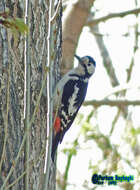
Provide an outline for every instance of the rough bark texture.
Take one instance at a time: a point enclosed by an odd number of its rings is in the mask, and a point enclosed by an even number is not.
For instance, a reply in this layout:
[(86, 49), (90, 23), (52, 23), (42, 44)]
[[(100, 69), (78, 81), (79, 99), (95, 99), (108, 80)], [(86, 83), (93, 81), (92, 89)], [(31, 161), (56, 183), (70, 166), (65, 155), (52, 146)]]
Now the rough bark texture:
[[(25, 133), (24, 116), (24, 45), (25, 37), (18, 34), (17, 38), (14, 38), (10, 30), (7, 31), (3, 26), (0, 26), (0, 96), (0, 187), (2, 186), (10, 170), (11, 166), (14, 166), (14, 170), (8, 180), (4, 189), (15, 189), (13, 190), (25, 189), (25, 184), (24, 177), (26, 173), (25, 169), (26, 164), (25, 155), (25, 150), (23, 149), (16, 166), (14, 162), (16, 158)], [(30, 120), (34, 111), (46, 70), (45, 68), (47, 55), (47, 45), (48, 1), (42, 1), (36, 0), (34, 1), (30, 1), (29, 22), (29, 30), (30, 48), (31, 82), (30, 91), (31, 95), (30, 100)], [(47, 122), (47, 104), (46, 89), (44, 89), (34, 122), (31, 127), (30, 134), (30, 150), (29, 154), (30, 156), (29, 161), (30, 165), (29, 189), (42, 189), (44, 173), (44, 161), (46, 140)], [(58, 67), (60, 63), (61, 51), (61, 13), (62, 11), (60, 6), (57, 16), (53, 24), (53, 47), (56, 48), (52, 50), (51, 57), (52, 61), (54, 61), (54, 76), (56, 76), (54, 81), (58, 80)], [(25, 1), (11, 1), (7, 0), (0, 3), (0, 11), (3, 11), (5, 7), (9, 7), (11, 16), (13, 16), (24, 18), (25, 5), (22, 3)], [(10, 186), (8, 186), (14, 182), (16, 183), (10, 188)], [(21, 178), (16, 182), (15, 181), (21, 176)], [(46, 46), (43, 46), (44, 42)], [(58, 1), (54, 2), (57, 4)]]

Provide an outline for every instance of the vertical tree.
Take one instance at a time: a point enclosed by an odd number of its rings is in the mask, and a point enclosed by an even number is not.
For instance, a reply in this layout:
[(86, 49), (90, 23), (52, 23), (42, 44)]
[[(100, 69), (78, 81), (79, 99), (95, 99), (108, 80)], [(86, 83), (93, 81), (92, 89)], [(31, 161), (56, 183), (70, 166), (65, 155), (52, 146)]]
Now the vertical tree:
[[(58, 68), (60, 63), (61, 53), (61, 15), (62, 17), (61, 1), (20, 1), (11, 1), (8, 0), (0, 2), (0, 12), (2, 13), (0, 29), (0, 111), (0, 185), (1, 189), (42, 189), (44, 181), (44, 171), (45, 151), (47, 136), (47, 81), (46, 79), (50, 69), (54, 75), (52, 83), (53, 83), (53, 89), (59, 76), (59, 72)], [(23, 27), (20, 19), (24, 19), (28, 27), (28, 34), (25, 36), (21, 34)], [(52, 12), (51, 17), (49, 16), (50, 2), (52, 2)], [(48, 55), (50, 63), (49, 68), (47, 67), (48, 61)], [(51, 26), (51, 31), (48, 31), (49, 23)], [(48, 39), (50, 45), (48, 48)]]

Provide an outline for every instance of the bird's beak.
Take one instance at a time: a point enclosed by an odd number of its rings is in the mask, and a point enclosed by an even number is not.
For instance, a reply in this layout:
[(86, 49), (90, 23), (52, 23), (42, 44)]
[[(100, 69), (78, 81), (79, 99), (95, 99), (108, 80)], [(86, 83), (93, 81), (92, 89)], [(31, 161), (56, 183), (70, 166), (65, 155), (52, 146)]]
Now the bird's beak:
[(76, 57), (78, 59), (79, 63), (82, 63), (82, 61), (80, 57), (76, 55), (73, 56)]

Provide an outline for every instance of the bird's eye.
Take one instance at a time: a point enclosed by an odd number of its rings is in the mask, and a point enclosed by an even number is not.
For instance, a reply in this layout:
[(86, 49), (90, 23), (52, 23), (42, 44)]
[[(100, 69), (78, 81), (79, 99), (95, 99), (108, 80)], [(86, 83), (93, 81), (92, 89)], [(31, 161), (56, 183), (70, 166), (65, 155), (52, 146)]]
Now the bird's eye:
[(88, 67), (89, 66), (92, 64), (88, 63)]

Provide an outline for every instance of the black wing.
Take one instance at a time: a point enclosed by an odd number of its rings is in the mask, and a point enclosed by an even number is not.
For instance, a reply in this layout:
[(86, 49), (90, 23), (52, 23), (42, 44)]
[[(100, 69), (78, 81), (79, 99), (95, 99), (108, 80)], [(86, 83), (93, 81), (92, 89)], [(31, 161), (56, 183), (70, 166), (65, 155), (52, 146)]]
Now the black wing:
[(63, 90), (62, 99), (62, 104), (59, 110), (57, 111), (59, 112), (58, 114), (61, 119), (61, 131), (57, 133), (53, 140), (52, 145), (52, 151), (51, 155), (53, 162), (54, 160), (54, 158), (57, 147), (59, 143), (61, 143), (66, 132), (70, 127), (72, 124), (77, 114), (77, 113), (81, 106), (85, 98), (87, 90), (88, 84), (80, 80), (69, 80), (65, 85)]
[(65, 84), (62, 96), (62, 103), (60, 112), (61, 124), (62, 129), (61, 134), (60, 142), (61, 142), (66, 131), (69, 129), (73, 122), (85, 98), (87, 90), (88, 83), (86, 83), (80, 80), (70, 80)]

